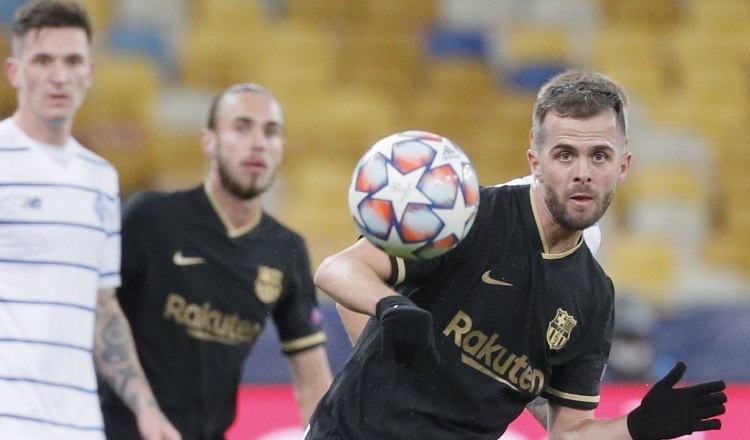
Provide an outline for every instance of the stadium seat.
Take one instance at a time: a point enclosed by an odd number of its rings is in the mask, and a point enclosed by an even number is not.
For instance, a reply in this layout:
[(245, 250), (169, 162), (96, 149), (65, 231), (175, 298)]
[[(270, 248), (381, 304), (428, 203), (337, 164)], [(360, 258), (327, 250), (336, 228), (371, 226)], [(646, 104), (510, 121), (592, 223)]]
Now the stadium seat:
[(239, 29), (206, 26), (193, 29), (185, 36), (182, 42), (180, 66), (180, 84), (212, 90), (220, 90), (234, 83), (251, 81), (260, 75), (262, 68), (256, 62), (262, 55), (264, 48), (259, 42), (269, 30), (263, 26)]
[(681, 0), (630, 0), (626, 1), (618, 0), (598, 0), (604, 12), (604, 27), (611, 23), (626, 23), (636, 25), (658, 31), (666, 30), (672, 25), (679, 21), (681, 16)]
[(360, 87), (345, 86), (320, 96), (318, 100), (299, 100), (285, 106), (287, 126), (286, 130), (289, 155), (310, 160), (328, 160), (333, 158), (356, 159), (373, 143), (388, 134), (407, 128), (402, 126), (398, 116), (398, 106), (387, 95), (376, 90)]
[(160, 29), (156, 27), (147, 25), (137, 26), (116, 23), (111, 26), (107, 39), (107, 46), (117, 53), (145, 55), (152, 59), (159, 69), (166, 76), (171, 76), (175, 74), (177, 61), (175, 51), (171, 46), (167, 35)]
[(648, 302), (658, 308), (666, 305), (673, 293), (679, 264), (678, 252), (668, 240), (662, 237), (641, 235), (632, 233), (623, 232), (610, 235), (606, 251), (602, 254), (600, 259), (605, 270), (612, 279), (618, 290), (627, 291), (639, 295)]
[(686, 0), (683, 6), (685, 13), (682, 22), (698, 27), (721, 32), (726, 32), (745, 31), (750, 20), (750, 4), (744, 0)]
[(612, 23), (601, 27), (597, 30), (593, 39), (593, 52), (591, 63), (592, 67), (617, 79), (626, 89), (631, 96), (640, 98), (646, 102), (665, 99), (668, 87), (668, 60), (665, 59), (662, 39), (658, 33), (650, 29), (627, 23)]
[(359, 28), (349, 27), (341, 30), (339, 50), (337, 50), (338, 72), (337, 78), (340, 83), (355, 86), (359, 86), (383, 92), (394, 98), (406, 97), (417, 85), (420, 80), (422, 71), (422, 56), (421, 43), (416, 32), (407, 28), (396, 32), (387, 31), (376, 26), (365, 26)]
[(480, 101), (498, 93), (501, 87), (495, 73), (485, 59), (470, 59), (434, 58), (426, 61), (424, 79), (421, 92), (434, 94), (452, 102), (462, 102), (470, 104), (476, 104)]
[(500, 57), (497, 65), (508, 87), (516, 88), (535, 92), (539, 87), (554, 75), (573, 65), (572, 49), (567, 29), (560, 26), (542, 26), (526, 24), (520, 24), (503, 31), (496, 43), (499, 47)]
[(480, 29), (472, 29), (454, 28), (447, 26), (439, 25), (435, 25), (429, 32), (426, 45), (427, 52), (430, 57), (447, 58), (465, 58), (481, 60), (485, 60), (489, 58), (490, 52), (488, 45), (488, 38), (485, 32)]
[(251, 29), (257, 26), (265, 24), (266, 18), (260, 1), (235, 0), (200, 0), (193, 3), (193, 10), (191, 13), (191, 28), (215, 27), (227, 30), (236, 30)]
[(134, 56), (104, 56), (95, 56), (98, 61), (95, 82), (78, 114), (75, 126), (75, 134), (83, 143), (112, 162), (120, 173), (121, 191), (127, 194), (148, 184), (151, 175), (153, 136), (156, 130), (155, 115), (156, 102), (158, 98), (159, 80), (157, 68), (149, 58)]
[[(4, 118), (5, 117), (10, 116), (16, 107), (16, 93), (14, 88), (10, 85), (8, 81), (2, 81), (0, 84), (0, 117)], [(9, 40), (0, 37), (0, 59), (4, 59), (11, 55), (11, 49)]]
[(13, 17), (17, 9), (21, 6), (27, 2), (27, 0), (5, 0), (0, 3), (0, 25), (7, 28), (13, 21)]
[(111, 24), (114, 14), (114, 2), (99, 0), (80, 0), (87, 10), (91, 21), (94, 33), (94, 38), (95, 46), (98, 46), (99, 39), (101, 35), (106, 35)]
[(256, 76), (247, 79), (263, 84), (274, 92), (283, 103), (292, 103), (298, 100), (315, 99), (322, 93), (330, 93), (335, 85), (335, 73), (336, 66), (334, 36), (324, 27), (306, 22), (288, 20), (273, 24), (262, 39), (255, 40), (261, 49), (254, 60)]

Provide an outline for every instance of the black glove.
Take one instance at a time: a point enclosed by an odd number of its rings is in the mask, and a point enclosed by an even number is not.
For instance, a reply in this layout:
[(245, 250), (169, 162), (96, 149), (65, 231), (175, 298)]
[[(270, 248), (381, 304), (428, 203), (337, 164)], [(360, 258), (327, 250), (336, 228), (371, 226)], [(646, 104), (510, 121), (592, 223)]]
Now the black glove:
[(718, 430), (721, 426), (720, 420), (712, 418), (725, 413), (724, 404), (727, 400), (724, 381), (714, 381), (681, 388), (672, 388), (682, 377), (687, 368), (685, 363), (680, 360), (666, 376), (656, 383), (643, 399), (639, 407), (628, 414), (627, 419), (627, 424), (630, 434), (634, 440), (651, 440), (670, 439), (689, 434), (695, 431)]
[(381, 355), (383, 359), (397, 362), (409, 367), (412, 363), (427, 359), (437, 362), (439, 358), (435, 345), (432, 315), (427, 311), (419, 307), (406, 297), (399, 295), (393, 295), (381, 299), (376, 305), (376, 317), (380, 320), (382, 328)]

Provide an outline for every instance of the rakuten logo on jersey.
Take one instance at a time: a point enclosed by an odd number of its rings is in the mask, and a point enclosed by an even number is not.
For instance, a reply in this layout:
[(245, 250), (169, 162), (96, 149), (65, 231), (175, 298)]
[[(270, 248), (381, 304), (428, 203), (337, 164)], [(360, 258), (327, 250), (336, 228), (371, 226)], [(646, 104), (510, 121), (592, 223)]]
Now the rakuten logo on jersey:
[(231, 345), (235, 345), (243, 343), (251, 343), (255, 340), (262, 329), (262, 324), (241, 319), (236, 312), (229, 314), (213, 309), (210, 303), (198, 304), (190, 303), (180, 295), (172, 293), (168, 296), (165, 306), (163, 315), (166, 320), (172, 319), (176, 323), (185, 327), (189, 335), (197, 339), (216, 342)]
[(529, 363), (526, 355), (518, 356), (496, 342), (498, 338), (497, 334), (488, 335), (478, 330), (472, 330), (473, 324), (471, 317), (465, 313), (459, 310), (443, 331), (444, 336), (453, 336), (453, 341), (462, 351), (462, 362), (466, 365), (517, 391), (527, 392), (536, 395), (540, 394), (544, 386), (544, 376), (541, 370), (533, 368)]

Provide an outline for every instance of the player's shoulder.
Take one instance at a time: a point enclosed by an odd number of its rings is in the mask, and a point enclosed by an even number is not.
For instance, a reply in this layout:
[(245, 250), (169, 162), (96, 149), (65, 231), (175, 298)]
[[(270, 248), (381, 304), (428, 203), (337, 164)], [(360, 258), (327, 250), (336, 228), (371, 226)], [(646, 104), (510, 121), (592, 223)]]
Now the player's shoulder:
[(482, 204), (486, 210), (494, 210), (495, 207), (501, 206), (507, 209), (508, 206), (518, 203), (518, 201), (529, 197), (529, 185), (499, 185), (480, 188), (480, 210), (482, 210)]
[(138, 217), (149, 218), (165, 215), (177, 218), (187, 213), (191, 212), (191, 199), (196, 197), (196, 189), (191, 189), (187, 190), (168, 191), (162, 190), (143, 190), (135, 193), (128, 197), (123, 205), (123, 216), (126, 218)]
[(91, 150), (80, 144), (76, 143), (76, 155), (83, 163), (87, 164), (90, 168), (99, 170), (105, 173), (111, 174), (116, 176), (118, 174), (116, 168), (108, 160)]
[(284, 240), (288, 240), (294, 242), (304, 242), (303, 236), (298, 232), (289, 226), (272, 214), (266, 211), (263, 211), (263, 216), (259, 225), (260, 232), (275, 239)]

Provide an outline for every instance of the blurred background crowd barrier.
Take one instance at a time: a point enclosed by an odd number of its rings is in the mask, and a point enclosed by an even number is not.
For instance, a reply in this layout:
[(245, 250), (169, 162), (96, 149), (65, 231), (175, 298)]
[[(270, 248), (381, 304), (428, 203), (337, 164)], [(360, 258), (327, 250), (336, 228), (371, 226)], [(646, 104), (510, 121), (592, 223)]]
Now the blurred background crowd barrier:
[[(603, 222), (603, 243), (598, 258), (617, 285), (619, 326), (610, 366), (614, 377), (638, 379), (664, 373), (676, 358), (688, 361), (688, 378), (750, 381), (750, 353), (745, 342), (750, 329), (750, 139), (750, 0), (83, 0), (94, 18), (97, 71), (93, 89), (78, 118), (75, 133), (82, 142), (113, 162), (120, 172), (123, 197), (143, 188), (171, 189), (198, 183), (206, 166), (197, 138), (213, 95), (234, 82), (258, 82), (270, 88), (284, 105), (287, 125), (287, 151), (282, 173), (268, 199), (269, 210), (308, 239), (314, 267), (327, 255), (351, 243), (357, 233), (346, 206), (346, 190), (356, 161), (376, 139), (404, 129), (423, 129), (444, 134), (470, 155), (483, 185), (492, 185), (529, 173), (525, 157), (535, 91), (551, 76), (570, 67), (592, 68), (608, 74), (625, 86), (631, 98), (630, 131), (633, 166)], [(8, 116), (16, 104), (13, 91), (5, 80), (0, 87), (0, 115)], [(286, 381), (285, 373), (264, 377), (261, 365), (250, 360), (246, 381)], [(337, 368), (349, 348), (331, 328), (332, 364)], [(1, 0), (0, 26), (6, 26), (22, 0)], [(265, 365), (278, 349), (260, 343), (252, 357)], [(9, 54), (8, 40), (1, 40), (0, 54)], [(333, 306), (321, 295), (325, 308)]]

